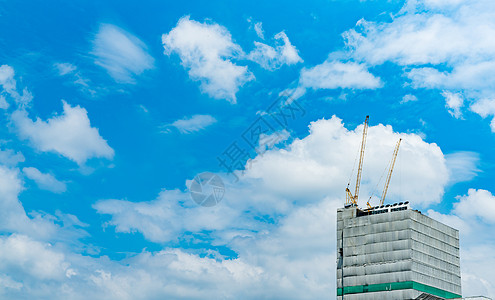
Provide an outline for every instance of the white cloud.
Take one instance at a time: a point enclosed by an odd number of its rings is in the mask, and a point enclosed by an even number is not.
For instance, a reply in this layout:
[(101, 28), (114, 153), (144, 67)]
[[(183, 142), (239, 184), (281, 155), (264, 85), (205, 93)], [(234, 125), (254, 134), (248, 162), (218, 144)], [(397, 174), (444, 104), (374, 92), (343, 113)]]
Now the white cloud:
[[(346, 129), (337, 117), (328, 120), (321, 120), (311, 123), (309, 135), (281, 149), (270, 149), (247, 164), (246, 174), (235, 185), (227, 173), (222, 176), (226, 186), (224, 199), (216, 206), (208, 208), (197, 206), (185, 191), (162, 191), (156, 200), (137, 202), (126, 200), (102, 200), (93, 205), (98, 213), (110, 216), (105, 226), (114, 226), (116, 231), (122, 233), (141, 233), (148, 240), (160, 243), (174, 241), (190, 233), (208, 232), (213, 245), (225, 245), (237, 253), (237, 259), (224, 259), (217, 253), (210, 253), (203, 258), (176, 250), (140, 254), (128, 262), (133, 269), (138, 262), (140, 271), (147, 275), (137, 277), (128, 271), (94, 275), (98, 285), (120, 291), (130, 298), (137, 292), (124, 283), (134, 279), (139, 289), (147, 287), (147, 294), (152, 290), (148, 282), (154, 281), (163, 295), (166, 284), (157, 279), (144, 282), (138, 278), (153, 278), (155, 268), (163, 274), (185, 273), (176, 288), (169, 290), (175, 296), (191, 299), (204, 297), (219, 298), (217, 291), (221, 289), (223, 297), (250, 299), (321, 299), (335, 295), (335, 210), (344, 203), (346, 181), (356, 154), (348, 149), (359, 149), (363, 126), (350, 130)], [(417, 135), (395, 133), (390, 126), (377, 125), (369, 128), (368, 146), (365, 160), (360, 205), (364, 204), (387, 164), (399, 135), (404, 140), (390, 188), (390, 201), (410, 200), (417, 207), (423, 207), (440, 200), (449, 176), (444, 157), (438, 146), (424, 142)], [(401, 173), (406, 186), (400, 186)], [(189, 287), (190, 279), (195, 282), (194, 286)], [(209, 280), (209, 274), (215, 274), (214, 279)], [(209, 292), (212, 285), (217, 290)], [(198, 289), (205, 291), (201, 297)]]
[(493, 69), (495, 66), (495, 62), (460, 63), (456, 64), (451, 72), (445, 71), (441, 71), (431, 67), (422, 67), (414, 68), (406, 73), (406, 75), (412, 82), (413, 87), (417, 88), (440, 89), (450, 89), (454, 91), (460, 89), (464, 89), (471, 97), (476, 98), (480, 96), (488, 96), (489, 92), (495, 89), (494, 84), (483, 79), (495, 75), (495, 71)]
[(30, 91), (26, 88), (24, 88), (22, 92), (22, 95), (18, 94), (16, 94), (13, 96), (19, 108), (20, 107), (28, 107), (30, 104), (33, 98), (33, 96)]
[(254, 24), (254, 29), (256, 33), (259, 38), (264, 39), (264, 32), (262, 26), (262, 22), (258, 22)]
[(0, 68), (0, 84), (5, 91), (10, 94), (16, 91), (16, 82), (14, 78), (15, 73), (13, 68), (7, 65), (1, 65)]
[[(122, 233), (141, 233), (148, 240), (159, 243), (194, 237), (195, 242), (201, 239), (202, 232), (208, 232), (208, 242), (214, 246), (227, 247), (236, 253), (236, 258), (227, 258), (215, 250), (166, 248), (155, 252), (144, 250), (137, 254), (128, 254), (127, 258), (117, 261), (104, 257), (91, 257), (72, 252), (62, 245), (48, 244), (18, 234), (0, 238), (0, 273), (7, 273), (16, 287), (9, 290), (13, 298), (23, 295), (38, 299), (53, 299), (54, 295), (60, 299), (153, 299), (163, 297), (174, 299), (261, 299), (335, 299), (335, 209), (343, 205), (346, 180), (356, 154), (347, 150), (359, 148), (362, 126), (350, 130), (345, 128), (340, 119), (335, 118), (313, 122), (306, 137), (295, 140), (285, 148), (269, 150), (249, 163), (246, 175), (237, 183), (233, 183), (225, 173), (223, 178), (226, 185), (226, 196), (217, 206), (208, 208), (197, 206), (183, 190), (163, 190), (155, 200), (136, 202), (125, 200), (101, 200), (93, 205), (98, 213), (110, 216), (106, 226), (114, 226), (116, 231)], [(394, 179), (400, 178), (398, 171), (393, 179), (390, 199), (395, 202), (405, 196), (419, 206), (438, 201), (449, 176), (441, 150), (434, 144), (428, 144), (415, 135), (395, 133), (390, 126), (370, 126), (360, 205), (364, 205), (368, 192), (376, 184), (377, 176), (387, 164), (397, 138), (401, 136), (404, 140), (397, 165), (410, 189), (402, 190)], [(0, 185), (0, 199), (10, 193)], [(9, 177), (1, 174), (0, 183)], [(17, 196), (19, 185), (12, 195)], [(11, 183), (4, 188), (16, 187)]]
[(22, 182), (19, 177), (19, 173), (18, 169), (11, 169), (0, 165), (0, 230), (3, 232), (14, 232), (27, 234), (41, 238), (45, 238), (53, 234), (55, 227), (41, 218), (30, 219), (26, 214), (22, 205), (18, 199), (19, 195), (23, 189)]
[[(345, 128), (340, 119), (334, 116), (329, 120), (321, 120), (311, 123), (309, 135), (302, 139), (295, 139), (287, 149), (267, 151), (263, 156), (256, 159), (252, 167), (247, 170), (246, 176), (257, 179), (261, 179), (266, 188), (281, 193), (286, 197), (306, 199), (310, 198), (317, 199), (324, 196), (342, 197), (361, 140), (362, 126), (350, 131)], [(437, 145), (425, 143), (418, 135), (412, 134), (395, 133), (390, 126), (377, 125), (369, 127), (367, 146), (363, 170), (363, 182), (361, 188), (361, 201), (368, 199), (378, 182), (379, 178), (376, 174), (382, 174), (392, 154), (395, 144), (401, 136), (403, 140), (399, 152), (396, 169), (389, 189), (390, 201), (398, 201), (409, 200), (419, 207), (440, 201), (443, 194), (443, 188), (447, 183), (449, 176), (444, 157)], [(356, 152), (348, 151), (356, 148)], [(403, 186), (401, 182), (408, 183)], [(360, 203), (364, 206), (365, 202)]]
[(300, 84), (305, 87), (316, 89), (335, 89), (339, 88), (360, 89), (375, 89), (382, 86), (381, 80), (370, 73), (365, 65), (353, 62), (349, 62), (345, 63), (337, 61), (328, 61), (309, 69), (304, 69), (301, 71)]
[[(432, 0), (424, 1), (408, 0), (401, 11), (393, 17), (391, 22), (371, 22), (360, 20), (356, 27), (344, 33), (344, 39), (349, 50), (348, 54), (354, 59), (372, 65), (379, 65), (389, 61), (401, 66), (406, 66), (404, 75), (412, 81), (412, 87), (434, 89), (453, 94), (461, 91), (464, 98), (475, 105), (481, 99), (489, 98), (495, 91), (495, 83), (485, 79), (495, 77), (495, 40), (486, 38), (495, 34), (495, 2), (487, 0), (460, 1), (456, 0)], [(447, 109), (456, 119), (461, 117), (460, 109), (462, 105), (459, 97), (446, 97), (448, 101)], [(495, 122), (491, 122), (492, 128), (495, 132)]]
[(54, 63), (53, 67), (57, 72), (59, 76), (62, 76), (70, 79), (74, 85), (78, 86), (81, 91), (89, 94), (94, 97), (97, 93), (97, 91), (103, 91), (104, 89), (96, 87), (96, 88), (92, 87), (92, 83), (91, 80), (83, 76), (81, 71), (78, 70), (77, 66), (70, 63)]
[(140, 75), (145, 71), (154, 68), (154, 59), (147, 52), (147, 47), (143, 42), (133, 35), (114, 25), (108, 24), (101, 24), (100, 28), (93, 41), (93, 48), (91, 54), (95, 56), (95, 63), (100, 66), (106, 69), (110, 76), (116, 81), (120, 83), (134, 83), (136, 75)]
[(480, 115), (481, 117), (485, 118), (490, 115), (495, 115), (495, 100), (493, 99), (487, 99), (485, 98), (471, 105), (470, 109)]
[(278, 131), (268, 135), (263, 133), (259, 135), (258, 146), (257, 144), (256, 151), (258, 153), (263, 153), (268, 150), (273, 148), (277, 145), (283, 142), (288, 140), (290, 138), (290, 134), (287, 130), (283, 129), (284, 130)]
[(11, 226), (10, 221), (15, 221), (18, 217), (24, 213), (22, 206), (18, 201), (17, 196), (21, 192), (22, 188), (22, 184), (19, 178), (18, 174), (18, 170), (14, 169), (10, 169), (4, 166), (0, 166), (0, 189), (1, 193), (0, 200), (0, 204), (2, 208), (0, 212), (2, 214), (2, 218), (1, 223), (3, 228), (7, 227), (8, 229)]
[[(485, 118), (489, 116), (495, 116), (495, 100), (493, 99), (484, 98), (477, 102), (472, 104), (470, 108), (472, 111), (478, 114), (482, 117)], [(495, 132), (495, 117), (494, 117), (491, 122), (490, 124), (492, 132)]]
[(458, 93), (454, 93), (447, 91), (445, 91), (441, 94), (444, 96), (449, 113), (453, 116), (458, 119), (462, 117), (462, 115), (461, 108), (462, 108), (464, 104), (464, 100), (462, 94)]
[(37, 168), (31, 167), (26, 167), (22, 169), (22, 170), (26, 177), (36, 182), (39, 188), (57, 193), (62, 193), (66, 191), (66, 184), (58, 180), (51, 174), (45, 173), (40, 172)]
[(0, 95), (0, 109), (6, 109), (10, 106), (8, 102), (6, 100), (4, 96)]
[(462, 218), (453, 212), (450, 214), (445, 215), (429, 209), (428, 216), (455, 228), (460, 231), (460, 248), (461, 268), (462, 290), (464, 295), (474, 296), (475, 295), (483, 295), (493, 297), (495, 294), (495, 286), (491, 280), (495, 275), (493, 268), (495, 261), (495, 256), (491, 253), (495, 253), (495, 248), (490, 226), (473, 218)]
[(1, 274), (0, 277), (0, 294), (2, 294), (8, 289), (14, 289), (18, 290), (23, 287), (22, 283), (12, 280), (10, 276)]
[(188, 194), (176, 190), (168, 191), (166, 190), (161, 192), (157, 199), (152, 201), (134, 203), (129, 201), (121, 200), (103, 200), (98, 202), (93, 206), (98, 213), (111, 215), (111, 220), (107, 223), (114, 226), (117, 232), (131, 233), (136, 231), (141, 233), (149, 240), (161, 243), (177, 239), (179, 235), (185, 231), (220, 230), (232, 225), (236, 216), (239, 217), (240, 212), (236, 212), (229, 208), (222, 206), (218, 206), (208, 209), (200, 207), (193, 203)]
[(495, 6), (492, 1), (483, 0), (465, 1), (458, 7), (435, 5), (433, 1), (424, 1), (408, 0), (400, 13), (393, 18), (391, 22), (376, 23), (367, 21), (363, 19), (357, 23), (357, 27), (344, 33), (347, 46), (351, 47), (354, 56), (375, 65), (390, 61), (394, 62), (400, 65), (414, 65), (431, 64), (436, 65), (444, 63), (454, 64), (458, 62), (482, 62), (493, 57), (495, 42), (485, 38), (495, 32), (493, 18)]
[[(77, 239), (88, 235), (86, 231), (78, 227), (87, 226), (78, 220), (77, 217), (57, 211), (54, 216), (43, 212), (31, 211), (28, 215), (18, 197), (24, 189), (20, 174), (19, 169), (0, 165), (0, 230), (3, 234), (0, 237), (0, 246), (4, 240), (5, 234), (10, 233), (27, 236), (32, 239), (42, 241), (46, 241), (50, 240), (57, 243), (66, 242), (73, 244), (77, 243)], [(0, 263), (0, 274), (5, 273), (2, 268), (5, 264)], [(5, 253), (5, 249), (0, 249), (0, 256)], [(5, 258), (1, 258), (2, 262), (6, 264)], [(31, 262), (25, 262), (27, 265)]]
[[(0, 238), (0, 297), (8, 299), (53, 299), (54, 295), (63, 299), (69, 299), (61, 292), (71, 283), (66, 281), (76, 273), (71, 267), (64, 254), (56, 245), (64, 244), (61, 248), (67, 251), (77, 240), (84, 235), (81, 229), (74, 229), (74, 225), (83, 226), (76, 217), (57, 212), (58, 217), (34, 212), (29, 213), (32, 217), (28, 217), (18, 197), (23, 189), (22, 182), (19, 176), (19, 170), (15, 168), (9, 168), (0, 165), (0, 230), (2, 234)], [(49, 244), (47, 240), (53, 240), (56, 244)], [(55, 292), (55, 286), (59, 287), (60, 291)], [(63, 224), (63, 227), (53, 223)]]
[(38, 242), (24, 235), (13, 234), (7, 237), (0, 237), (0, 269), (8, 269), (13, 273), (21, 273), (41, 280), (52, 279), (63, 279), (66, 275), (66, 273), (69, 268), (70, 264), (66, 262), (62, 253), (54, 251), (50, 248), (51, 245)]
[(404, 95), (401, 101), (401, 103), (414, 102), (418, 100), (418, 99), (415, 95), (409, 94), (405, 94), (407, 95)]
[[(185, 192), (176, 191), (163, 191), (156, 200), (137, 203), (125, 200), (101, 200), (93, 206), (101, 214), (109, 214), (111, 218), (108, 224), (115, 226), (118, 232), (140, 232), (149, 240), (163, 242), (176, 239), (183, 232), (190, 231), (213, 230), (220, 240), (230, 239), (239, 234), (251, 236), (250, 230), (270, 229), (272, 225), (256, 220), (255, 216), (283, 216), (290, 213), (295, 206), (317, 205), (326, 198), (342, 200), (347, 181), (355, 156), (349, 149), (359, 149), (362, 126), (352, 131), (347, 130), (338, 118), (334, 117), (329, 120), (320, 120), (311, 124), (310, 133), (306, 138), (294, 140), (287, 148), (268, 150), (247, 164), (246, 173), (239, 184), (230, 183), (229, 175), (225, 175), (226, 193), (220, 205), (210, 208), (197, 207)], [(369, 196), (378, 182), (379, 176), (387, 166), (396, 142), (399, 137), (403, 138), (396, 169), (396, 176), (392, 178), (389, 193), (389, 201), (401, 201), (408, 200), (421, 207), (440, 201), (449, 178), (449, 174), (443, 154), (435, 144), (424, 143), (418, 135), (394, 133), (390, 126), (377, 125), (369, 128), (367, 152), (365, 160), (360, 204), (364, 206)], [(401, 185), (401, 179), (408, 184)]]
[(6, 149), (4, 150), (0, 149), (0, 165), (13, 166), (17, 165), (18, 163), (26, 161), (24, 155), (20, 152), (15, 152), (11, 149)]
[(425, 6), (425, 7), (436, 8), (445, 8), (454, 7), (462, 3), (465, 0), (424, 0)]
[(485, 190), (481, 190), (469, 189), (467, 195), (461, 196), (458, 198), (459, 202), (454, 205), (454, 212), (461, 217), (467, 218), (472, 217), (480, 217), (484, 221), (490, 223), (495, 224), (495, 214), (492, 213), (495, 211), (495, 197), (489, 191)]
[(18, 110), (12, 113), (12, 120), (21, 138), (29, 140), (38, 150), (48, 152), (54, 152), (64, 156), (82, 165), (89, 159), (95, 157), (103, 157), (109, 159), (113, 159), (114, 151), (100, 135), (97, 128), (91, 127), (89, 119), (87, 115), (87, 111), (79, 106), (72, 107), (63, 100), (63, 115), (55, 116), (45, 121), (38, 119), (33, 122), (28, 116), (27, 112), (23, 110)]
[(148, 112), (149, 114), (149, 111), (147, 107), (141, 104), (138, 106), (141, 111), (147, 114)]
[[(263, 43), (257, 42), (255, 41), (254, 43), (256, 47), (248, 54), (248, 58), (253, 61), (261, 65), (265, 69), (270, 70), (274, 70), (279, 68), (284, 65), (289, 65), (296, 64), (303, 61), (299, 55), (297, 49), (290, 42), (285, 32), (281, 32), (276, 34), (274, 38), (277, 42), (278, 45), (275, 48)], [(278, 42), (281, 41), (282, 43)]]
[[(112, 213), (110, 224), (115, 226), (118, 232), (141, 232), (150, 241), (163, 242), (176, 238), (184, 231), (198, 232), (209, 231), (215, 240), (214, 244), (227, 245), (239, 254), (237, 259), (226, 259), (214, 252), (201, 259), (198, 255), (187, 254), (178, 249), (163, 251), (154, 254), (142, 253), (130, 262), (132, 268), (138, 267), (141, 272), (149, 276), (154, 276), (155, 270), (159, 270), (160, 277), (153, 280), (163, 294), (185, 297), (191, 299), (216, 299), (228, 295), (230, 298), (257, 299), (261, 297), (269, 299), (306, 299), (323, 298), (334, 292), (334, 264), (333, 239), (327, 237), (334, 235), (335, 227), (333, 215), (340, 202), (324, 200), (320, 203), (304, 207), (289, 209), (292, 213), (287, 217), (281, 217), (277, 226), (254, 220), (257, 215), (261, 220), (272, 205), (284, 200), (277, 197), (270, 203), (265, 202), (274, 196), (267, 197), (263, 191), (258, 191), (261, 187), (253, 183), (241, 189), (231, 186), (232, 191), (220, 205), (210, 208), (199, 207), (192, 203), (187, 194), (183, 194), (178, 191), (163, 191), (157, 200), (147, 202), (133, 203), (128, 201), (106, 200), (98, 202), (95, 206), (99, 213)], [(95, 279), (100, 287), (118, 285), (117, 289), (131, 299), (134, 292), (127, 284), (119, 284), (125, 278), (139, 279), (130, 272), (110, 275), (107, 270), (107, 276), (99, 276)], [(163, 274), (180, 277), (180, 281), (175, 286), (164, 289), (168, 284)], [(256, 210), (255, 214), (245, 218), (243, 211), (249, 208)], [(137, 288), (143, 288), (149, 284), (138, 280)], [(221, 296), (217, 293), (221, 290)]]
[(22, 94), (17, 91), (16, 82), (14, 78), (15, 74), (14, 69), (10, 66), (6, 65), (2, 65), (0, 68), (0, 86), (3, 90), (0, 90), (0, 107), (4, 109), (8, 108), (9, 104), (1, 93), (7, 94), (14, 100), (17, 105), (21, 107), (25, 107), (29, 105), (33, 97), (31, 93), (25, 88), (23, 89)]
[[(461, 248), (462, 286), (463, 295), (486, 295), (492, 297), (495, 295), (495, 286), (492, 279), (495, 275), (493, 268), (495, 264), (495, 257), (490, 254), (495, 252), (495, 246), (491, 245), (487, 245), (481, 238), (478, 243)], [(484, 229), (489, 230), (489, 227)]]
[(180, 19), (175, 27), (167, 34), (162, 34), (162, 41), (166, 56), (176, 52), (181, 60), (183, 67), (187, 69), (191, 79), (201, 82), (201, 91), (212, 97), (218, 99), (225, 99), (233, 103), (236, 103), (236, 94), (240, 87), (254, 78), (246, 66), (238, 66), (230, 60), (235, 59), (244, 55), (241, 47), (232, 41), (231, 35), (225, 27), (215, 24), (201, 23), (190, 19), (187, 16)]
[(210, 115), (194, 115), (190, 117), (184, 117), (183, 119), (177, 120), (170, 124), (164, 126), (165, 132), (169, 131), (168, 127), (175, 127), (180, 132), (184, 134), (188, 134), (196, 132), (202, 130), (218, 121)]
[(59, 73), (59, 75), (63, 76), (69, 74), (70, 74), (77, 70), (77, 67), (69, 63), (55, 63), (54, 66), (57, 70)]
[(292, 64), (298, 63), (303, 61), (298, 54), (298, 50), (291, 44), (285, 32), (281, 32), (275, 35), (275, 39), (282, 39), (284, 43), (284, 45), (281, 50), (282, 56), (285, 63), (289, 65)]
[(457, 196), (458, 203), (454, 203), (454, 209), (448, 214), (442, 214), (432, 210), (428, 211), (428, 215), (455, 228), (459, 229), (460, 237), (461, 276), (464, 295), (483, 295), (491, 297), (495, 296), (495, 285), (491, 279), (495, 277), (495, 271), (492, 266), (495, 265), (495, 240), (493, 236), (493, 224), (495, 224), (495, 218), (492, 213), (495, 208), (495, 197), (491, 192), (481, 189), (469, 189), (467, 195)]
[(447, 166), (450, 174), (450, 181), (452, 184), (454, 183), (472, 180), (480, 171), (478, 167), (480, 160), (479, 154), (474, 152), (464, 151), (457, 152), (445, 155), (446, 161)]
[[(63, 253), (59, 248), (40, 243), (24, 248), (27, 261), (36, 256), (35, 251), (42, 251), (41, 260), (54, 262), (49, 276), (44, 279), (36, 277), (41, 275), (28, 267), (23, 267), (21, 259), (12, 259), (9, 268), (17, 271), (8, 273), (19, 289), (15, 289), (12, 297), (17, 299), (19, 294), (38, 299), (57, 299), (154, 299), (158, 298), (185, 299), (319, 299), (335, 299), (335, 209), (342, 205), (341, 200), (322, 199), (319, 203), (293, 209), (291, 215), (276, 220), (277, 225), (269, 230), (263, 230), (246, 235), (239, 234), (227, 245), (236, 252), (238, 257), (227, 259), (215, 250), (203, 251), (166, 248), (155, 252), (144, 250), (119, 261), (111, 260), (105, 257), (91, 257), (68, 252)], [(477, 247), (461, 248), (464, 295), (483, 292), (486, 296), (493, 294), (493, 284), (488, 280), (493, 273), (492, 267), (494, 248), (481, 244)], [(7, 272), (5, 265), (0, 263), (0, 272)], [(21, 245), (31, 245), (29, 240)]]

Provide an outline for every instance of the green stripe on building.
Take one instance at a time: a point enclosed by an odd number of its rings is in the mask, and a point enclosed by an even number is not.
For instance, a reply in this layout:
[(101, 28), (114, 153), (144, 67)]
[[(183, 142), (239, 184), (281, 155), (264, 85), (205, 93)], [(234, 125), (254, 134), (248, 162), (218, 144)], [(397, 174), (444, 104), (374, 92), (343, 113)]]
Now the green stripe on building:
[[(453, 293), (437, 288), (416, 282), (412, 281), (408, 281), (404, 282), (400, 282), (379, 284), (366, 285), (354, 286), (350, 286), (344, 287), (344, 294), (352, 294), (374, 292), (391, 291), (395, 290), (412, 289), (433, 295), (447, 299), (462, 298), (462, 296), (457, 294)], [(337, 288), (337, 296), (342, 296), (342, 288)]]

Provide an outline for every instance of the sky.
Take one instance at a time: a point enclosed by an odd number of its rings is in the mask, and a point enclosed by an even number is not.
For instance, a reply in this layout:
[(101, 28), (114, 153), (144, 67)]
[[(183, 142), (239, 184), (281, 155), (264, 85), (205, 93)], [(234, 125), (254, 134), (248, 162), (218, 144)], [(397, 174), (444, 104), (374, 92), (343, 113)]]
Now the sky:
[(385, 202), (410, 201), (412, 207), (459, 230), (463, 296), (495, 296), (495, 187), (492, 179), (495, 175), (495, 83), (495, 3), (491, 0), (438, 0), (190, 1), (186, 3), (166, 1), (0, 1), (0, 295), (1, 299), (275, 299), (336, 299), (336, 209), (344, 206), (347, 183), (354, 187), (355, 165), (366, 114), (370, 117), (359, 205), (378, 204), (395, 144), (403, 138)]

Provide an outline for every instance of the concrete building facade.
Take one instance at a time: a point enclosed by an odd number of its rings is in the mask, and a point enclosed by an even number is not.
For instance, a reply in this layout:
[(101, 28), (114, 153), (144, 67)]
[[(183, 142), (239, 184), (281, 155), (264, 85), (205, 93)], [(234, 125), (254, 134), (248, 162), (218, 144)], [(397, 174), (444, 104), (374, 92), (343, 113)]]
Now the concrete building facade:
[(457, 230), (432, 219), (410, 208), (409, 203), (405, 202), (363, 210), (353, 206), (337, 210), (337, 299), (395, 300), (402, 299), (449, 299), (462, 298), (461, 293), (460, 259), (459, 254), (459, 234)]

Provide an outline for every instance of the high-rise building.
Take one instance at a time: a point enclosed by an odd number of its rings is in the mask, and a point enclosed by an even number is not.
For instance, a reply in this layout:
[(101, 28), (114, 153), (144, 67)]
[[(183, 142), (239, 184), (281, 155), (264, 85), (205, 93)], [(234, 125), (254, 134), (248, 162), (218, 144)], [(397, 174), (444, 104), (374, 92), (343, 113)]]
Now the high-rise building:
[(459, 231), (441, 223), (410, 208), (409, 203), (405, 202), (363, 210), (351, 204), (337, 211), (337, 299), (395, 300), (404, 299), (450, 299), (461, 298), (461, 286), (459, 244)]

